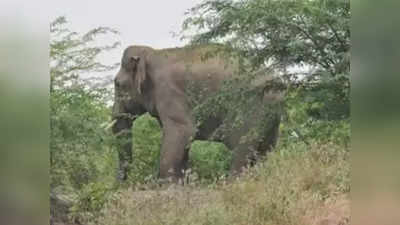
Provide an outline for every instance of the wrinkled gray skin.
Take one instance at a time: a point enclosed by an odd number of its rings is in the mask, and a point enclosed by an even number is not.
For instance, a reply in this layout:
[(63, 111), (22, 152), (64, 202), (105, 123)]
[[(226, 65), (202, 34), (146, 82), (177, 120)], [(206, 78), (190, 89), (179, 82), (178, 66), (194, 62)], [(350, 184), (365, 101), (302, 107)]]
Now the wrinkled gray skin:
[[(213, 47), (210, 46), (156, 50), (146, 46), (130, 46), (124, 51), (121, 63), (121, 67), (115, 78), (115, 99), (113, 109), (113, 118), (115, 122), (113, 126), (113, 132), (120, 137), (128, 140), (121, 148), (119, 152), (120, 165), (119, 174), (119, 180), (125, 180), (127, 176), (128, 166), (132, 161), (132, 153), (131, 130), (133, 119), (147, 112), (159, 120), (163, 133), (159, 174), (160, 178), (171, 178), (175, 181), (182, 177), (187, 166), (190, 142), (194, 140), (205, 140), (220, 141), (234, 151), (234, 155), (231, 168), (232, 172), (238, 172), (254, 158), (254, 151), (259, 155), (263, 155), (275, 146), (278, 136), (278, 130), (281, 116), (278, 114), (268, 119), (268, 126), (260, 106), (279, 101), (277, 95), (265, 92), (265, 95), (260, 97), (259, 102), (249, 109), (248, 114), (244, 118), (244, 123), (240, 127), (226, 131), (221, 135), (222, 129), (229, 121), (223, 120), (228, 117), (225, 112), (209, 117), (200, 125), (196, 127), (197, 122), (192, 110), (196, 105), (191, 104), (187, 93), (188, 87), (202, 90), (202, 95), (199, 101), (204, 101), (208, 95), (216, 92), (221, 86), (222, 81), (231, 78), (237, 72), (234, 65), (218, 55), (204, 60), (201, 56)], [(252, 128), (257, 128), (263, 134), (258, 136), (253, 141), (241, 142), (241, 138), (250, 132)]]

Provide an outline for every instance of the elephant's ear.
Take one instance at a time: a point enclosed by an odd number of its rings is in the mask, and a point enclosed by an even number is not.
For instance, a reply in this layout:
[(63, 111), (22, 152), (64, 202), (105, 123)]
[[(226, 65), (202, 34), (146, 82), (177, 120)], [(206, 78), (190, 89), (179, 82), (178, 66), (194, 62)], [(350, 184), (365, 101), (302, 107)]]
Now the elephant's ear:
[(139, 94), (142, 94), (142, 88), (144, 85), (144, 83), (146, 80), (147, 73), (146, 68), (146, 61), (144, 57), (143, 58), (135, 56), (134, 59), (136, 61), (137, 65), (137, 69), (135, 78), (135, 82), (137, 85), (137, 90)]

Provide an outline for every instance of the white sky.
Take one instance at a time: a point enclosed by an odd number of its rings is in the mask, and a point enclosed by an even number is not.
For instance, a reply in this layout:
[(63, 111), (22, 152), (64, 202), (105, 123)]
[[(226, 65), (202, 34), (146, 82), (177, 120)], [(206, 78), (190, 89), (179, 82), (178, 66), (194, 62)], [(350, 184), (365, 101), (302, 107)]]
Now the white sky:
[(84, 32), (99, 26), (107, 26), (115, 29), (121, 32), (122, 47), (134, 44), (149, 45), (155, 48), (161, 48), (179, 46), (185, 44), (177, 37), (173, 37), (172, 32), (179, 32), (184, 18), (184, 12), (190, 8), (201, 2), (201, 0), (112, 0), (108, 1), (104, 0), (69, 0), (65, 1), (43, 0), (38, 1), (10, 0), (2, 0), (0, 3), (0, 25), (10, 27), (14, 27), (20, 23), (24, 25), (25, 32), (30, 32), (34, 33), (43, 32), (43, 24), (48, 24), (58, 16), (66, 16), (71, 29), (80, 33)]
[(66, 16), (70, 29), (79, 33), (84, 33), (98, 26), (105, 26), (113, 28), (120, 32), (119, 38), (112, 35), (108, 36), (113, 40), (100, 40), (109, 43), (116, 41), (121, 41), (121, 46), (117, 50), (104, 54), (99, 60), (107, 64), (111, 64), (120, 61), (123, 49), (130, 45), (147, 45), (156, 48), (165, 48), (182, 46), (186, 43), (182, 41), (177, 37), (172, 34), (181, 31), (181, 26), (184, 19), (184, 12), (202, 1), (200, 0), (114, 0), (109, 1), (93, 0), (84, 1), (80, 0), (54, 1), (47, 0), (52, 7), (49, 11), (51, 21), (60, 16)]
[[(120, 61), (123, 49), (130, 45), (148, 45), (154, 48), (167, 48), (185, 45), (178, 37), (174, 37), (172, 33), (176, 33), (180, 31), (182, 23), (184, 19), (184, 12), (202, 1), (203, 0), (68, 0), (64, 1), (46, 0), (33, 1), (21, 0), (0, 0), (0, 27), (3, 34), (15, 34), (28, 40), (44, 39), (45, 41), (49, 36), (49, 23), (59, 16), (65, 16), (69, 22), (68, 26), (71, 30), (82, 34), (94, 28), (101, 26), (105, 26), (113, 28), (120, 32), (119, 36), (112, 35), (108, 36), (110, 40), (100, 39), (100, 42), (104, 41), (110, 43), (117, 41), (121, 41), (121, 47), (115, 51), (104, 54), (99, 60), (103, 63), (108, 64), (112, 64)], [(48, 55), (48, 43), (44, 42), (37, 46), (44, 55), (35, 58), (44, 60)], [(111, 71), (103, 75), (115, 75), (115, 71)], [(5, 37), (0, 32), (0, 40)], [(30, 43), (36, 46), (32, 40)], [(48, 75), (44, 78), (48, 79)]]
[(58, 16), (65, 15), (72, 29), (81, 33), (93, 28), (100, 26), (107, 26), (115, 29), (121, 32), (122, 48), (134, 44), (145, 45), (149, 45), (155, 48), (160, 48), (180, 46), (184, 44), (180, 41), (178, 37), (173, 37), (172, 32), (179, 32), (184, 18), (184, 12), (188, 9), (196, 5), (201, 0), (114, 0), (108, 1), (90, 0), (86, 1), (78, 0), (70, 0), (66, 1), (53, 1), (54, 8), (50, 10), (50, 17), (52, 20)]
[[(108, 42), (121, 41), (121, 47), (115, 51), (107, 53), (100, 58), (101, 62), (108, 64), (119, 62), (122, 54), (123, 49), (130, 45), (148, 45), (154, 48), (163, 48), (181, 46), (185, 44), (179, 37), (174, 37), (172, 33), (176, 33), (180, 31), (182, 23), (184, 19), (184, 12), (202, 1), (203, 0), (103, 0), (72, 0), (64, 1), (44, 0), (40, 1), (8, 0), (0, 0), (0, 24), (4, 32), (4, 27), (11, 29), (23, 29), (23, 32), (30, 33), (48, 34), (49, 23), (59, 16), (65, 16), (69, 22), (69, 29), (82, 33), (99, 26), (107, 26), (118, 30), (120, 33), (119, 37), (110, 35), (111, 40), (99, 40)], [(110, 72), (106, 75), (109, 75), (116, 72)], [(22, 23), (25, 26), (17, 26)]]

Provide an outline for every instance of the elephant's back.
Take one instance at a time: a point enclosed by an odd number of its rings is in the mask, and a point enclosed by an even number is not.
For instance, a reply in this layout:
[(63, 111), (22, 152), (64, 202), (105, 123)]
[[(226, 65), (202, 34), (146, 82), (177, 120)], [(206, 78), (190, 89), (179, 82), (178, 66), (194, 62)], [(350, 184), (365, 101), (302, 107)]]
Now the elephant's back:
[(235, 60), (222, 52), (216, 52), (214, 46), (206, 45), (202, 46), (178, 48), (156, 50), (154, 53), (158, 56), (152, 58), (157, 60), (159, 76), (165, 76), (165, 79), (172, 79), (176, 86), (176, 90), (184, 90), (186, 96), (190, 102), (197, 104), (219, 90), (223, 81), (237, 74), (238, 63), (235, 63)]
[[(213, 52), (213, 48), (208, 46), (204, 46), (200, 47), (189, 47), (157, 50), (155, 53), (159, 61), (158, 65), (162, 64), (162, 71), (169, 71), (173, 72), (167, 76), (175, 76), (175, 80), (187, 81), (191, 83), (196, 83), (204, 85), (207, 84), (211, 90), (215, 90), (219, 88), (221, 82), (237, 73), (238, 69), (237, 63), (228, 56), (225, 56), (221, 53)], [(208, 55), (209, 51), (211, 55)]]
[(199, 46), (189, 46), (181, 48), (160, 49), (155, 52), (166, 64), (171, 65), (173, 64), (183, 66), (183, 67), (187, 73), (193, 75), (193, 79), (201, 80), (212, 75), (217, 76), (213, 79), (227, 78), (226, 77), (234, 74), (238, 64), (236, 59), (228, 54), (224, 54), (224, 52), (218, 50), (219, 45), (201, 45)]

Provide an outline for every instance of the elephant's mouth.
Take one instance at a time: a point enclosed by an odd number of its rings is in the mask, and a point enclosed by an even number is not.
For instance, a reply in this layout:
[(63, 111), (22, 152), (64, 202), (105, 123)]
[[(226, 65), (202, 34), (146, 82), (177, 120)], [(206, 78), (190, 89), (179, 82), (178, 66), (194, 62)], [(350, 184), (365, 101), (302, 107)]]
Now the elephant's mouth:
[(144, 113), (144, 109), (140, 103), (135, 98), (126, 95), (122, 97), (115, 100), (115, 104), (113, 110), (113, 119), (124, 119), (135, 120), (137, 116), (139, 116)]

